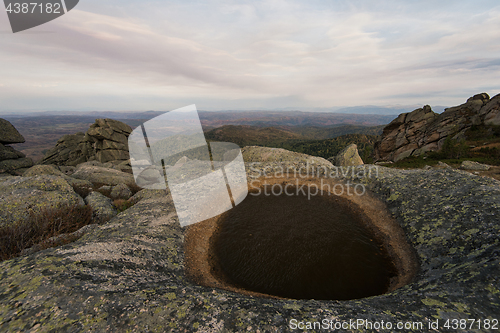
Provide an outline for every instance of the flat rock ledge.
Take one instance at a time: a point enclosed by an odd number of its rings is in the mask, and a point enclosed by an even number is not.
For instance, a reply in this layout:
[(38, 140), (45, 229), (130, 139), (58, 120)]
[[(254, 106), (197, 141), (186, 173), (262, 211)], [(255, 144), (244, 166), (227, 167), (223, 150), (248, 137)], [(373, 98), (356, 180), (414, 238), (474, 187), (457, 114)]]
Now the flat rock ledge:
[[(374, 322), (423, 322), (423, 329), (414, 331), (427, 331), (428, 322), (440, 319), (440, 326), (448, 319), (498, 319), (500, 312), (500, 224), (498, 218), (500, 211), (500, 182), (457, 170), (400, 170), (378, 167), (378, 176), (358, 178), (359, 174), (344, 176), (346, 180), (365, 184), (377, 197), (386, 203), (414, 247), (420, 262), (420, 270), (413, 282), (388, 294), (350, 301), (293, 300), (252, 297), (218, 289), (199, 286), (187, 280), (184, 274), (183, 230), (179, 225), (171, 198), (163, 190), (147, 195), (133, 207), (118, 215), (107, 224), (98, 226), (74, 243), (46, 250), (0, 263), (0, 331), (77, 332), (291, 332), (290, 320), (318, 322), (325, 320), (336, 322), (364, 319)], [(383, 332), (401, 331), (394, 327)], [(365, 165), (355, 169), (369, 168), (374, 166)], [(359, 327), (359, 331), (376, 331)]]

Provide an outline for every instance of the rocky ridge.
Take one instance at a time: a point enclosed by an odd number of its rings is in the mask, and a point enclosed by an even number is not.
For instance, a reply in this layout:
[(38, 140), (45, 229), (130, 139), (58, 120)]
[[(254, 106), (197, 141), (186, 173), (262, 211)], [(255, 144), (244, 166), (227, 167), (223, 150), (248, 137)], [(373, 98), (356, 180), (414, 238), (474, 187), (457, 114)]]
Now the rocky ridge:
[(409, 156), (418, 156), (430, 151), (436, 151), (440, 149), (448, 136), (454, 139), (460, 139), (465, 137), (465, 132), (474, 125), (500, 125), (500, 94), (490, 99), (489, 94), (483, 93), (469, 98), (466, 103), (455, 107), (448, 108), (441, 114), (434, 113), (429, 105), (408, 113), (402, 113), (384, 128), (381, 138), (375, 145), (375, 159), (381, 161), (397, 161)]

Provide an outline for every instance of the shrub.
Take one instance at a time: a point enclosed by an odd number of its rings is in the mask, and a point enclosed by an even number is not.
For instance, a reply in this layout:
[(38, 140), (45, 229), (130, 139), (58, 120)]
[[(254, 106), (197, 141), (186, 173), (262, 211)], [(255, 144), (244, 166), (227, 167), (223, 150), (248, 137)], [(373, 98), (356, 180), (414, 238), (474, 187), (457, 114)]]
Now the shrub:
[(121, 199), (117, 199), (112, 202), (118, 211), (120, 213), (129, 208), (133, 206), (134, 204), (128, 200)]
[(91, 224), (92, 218), (92, 211), (90, 206), (75, 206), (77, 205), (58, 208), (52, 208), (44, 209), (38, 213), (30, 212), (30, 216), (25, 220), (13, 224), (0, 227), (0, 261), (9, 259), (19, 255), (23, 250), (31, 247), (37, 244), (43, 249), (68, 243), (74, 241), (77, 237), (66, 236), (62, 238), (58, 241), (48, 240), (52, 237), (74, 232), (86, 225)]
[(435, 158), (448, 159), (458, 159), (470, 156), (469, 151), (470, 149), (464, 140), (453, 140), (450, 135), (445, 140), (442, 147), (440, 151), (430, 155)]

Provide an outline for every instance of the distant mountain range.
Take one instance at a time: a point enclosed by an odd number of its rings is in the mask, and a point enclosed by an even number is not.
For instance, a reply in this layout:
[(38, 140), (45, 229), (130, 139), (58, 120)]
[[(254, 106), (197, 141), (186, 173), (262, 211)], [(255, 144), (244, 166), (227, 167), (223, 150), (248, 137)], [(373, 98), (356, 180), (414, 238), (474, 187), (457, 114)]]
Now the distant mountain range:
[[(423, 106), (416, 104), (414, 105), (378, 106), (370, 105), (346, 107), (314, 108), (315, 107), (303, 108), (290, 107), (269, 109), (241, 110), (198, 110), (203, 113), (259, 113), (290, 112), (313, 113), (336, 113), (359, 114), (388, 115), (398, 115), (401, 113), (410, 112)], [(157, 111), (94, 111), (88, 107), (84, 109), (69, 111), (2, 111), (0, 109), (0, 116), (28, 117), (35, 116), (96, 116), (116, 119), (117, 115), (124, 119), (136, 119), (140, 118), (149, 119), (171, 110)], [(443, 112), (446, 106), (431, 106), (434, 112), (439, 113)]]

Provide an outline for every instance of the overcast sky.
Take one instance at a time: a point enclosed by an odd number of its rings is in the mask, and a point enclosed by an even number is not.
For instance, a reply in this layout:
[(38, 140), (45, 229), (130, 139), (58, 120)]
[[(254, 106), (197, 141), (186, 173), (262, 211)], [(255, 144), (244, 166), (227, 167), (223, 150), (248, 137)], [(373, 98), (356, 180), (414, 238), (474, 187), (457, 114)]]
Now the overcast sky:
[(367, 105), (458, 105), (476, 93), (485, 92), (494, 95), (500, 93), (500, 1), (423, 0), (393, 1), (283, 1), (279, 0), (249, 1), (213, 0), (195, 1), (81, 0), (74, 9), (58, 19), (26, 31), (12, 34), (4, 6), (0, 12), (0, 111), (31, 110), (169, 110), (194, 103), (202, 110), (267, 108), (305, 108)]

